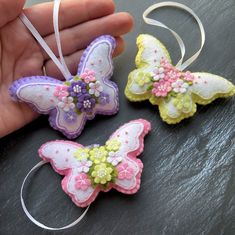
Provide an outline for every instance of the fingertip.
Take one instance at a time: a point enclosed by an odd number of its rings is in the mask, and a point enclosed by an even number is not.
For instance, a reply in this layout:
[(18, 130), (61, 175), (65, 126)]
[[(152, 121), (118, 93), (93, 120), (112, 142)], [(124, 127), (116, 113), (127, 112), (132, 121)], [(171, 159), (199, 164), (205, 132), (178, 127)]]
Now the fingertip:
[(123, 53), (123, 52), (125, 49), (125, 42), (123, 38), (121, 37), (117, 37), (115, 38), (116, 40), (117, 45), (116, 47), (113, 54), (113, 57), (116, 57)]
[(116, 14), (116, 18), (117, 17), (120, 19), (115, 23), (118, 24), (121, 29), (122, 27), (123, 33), (124, 34), (129, 32), (133, 29), (134, 23), (134, 19), (132, 15), (126, 12), (121, 12)]

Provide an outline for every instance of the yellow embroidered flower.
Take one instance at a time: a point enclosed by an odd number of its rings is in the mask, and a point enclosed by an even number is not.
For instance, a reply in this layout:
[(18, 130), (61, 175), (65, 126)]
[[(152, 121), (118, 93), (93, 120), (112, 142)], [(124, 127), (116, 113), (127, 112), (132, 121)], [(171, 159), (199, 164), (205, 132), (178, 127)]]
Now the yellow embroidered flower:
[(86, 159), (89, 157), (89, 149), (87, 148), (78, 148), (76, 152), (75, 151), (74, 155), (77, 159), (81, 161), (81, 160)]
[(190, 111), (192, 105), (192, 101), (190, 96), (189, 95), (179, 94), (175, 99), (174, 97), (173, 103), (178, 110), (181, 111)]
[(108, 153), (105, 148), (106, 147), (103, 146), (99, 147), (94, 147), (91, 151), (90, 149), (89, 155), (90, 153), (90, 159), (96, 164), (98, 164), (106, 161), (106, 160)]
[(101, 164), (95, 166), (93, 172), (92, 171), (91, 175), (94, 179), (94, 182), (97, 184), (106, 184), (106, 183), (111, 181), (112, 177), (111, 173), (113, 172), (113, 169), (106, 164), (105, 163), (101, 163)]
[(115, 151), (119, 150), (121, 144), (120, 141), (119, 141), (116, 139), (110, 139), (112, 140), (108, 140), (105, 145), (106, 149), (109, 151)]
[(142, 87), (143, 86), (151, 81), (151, 75), (148, 73), (144, 72), (140, 72), (137, 76), (136, 79), (136, 83), (140, 86)]

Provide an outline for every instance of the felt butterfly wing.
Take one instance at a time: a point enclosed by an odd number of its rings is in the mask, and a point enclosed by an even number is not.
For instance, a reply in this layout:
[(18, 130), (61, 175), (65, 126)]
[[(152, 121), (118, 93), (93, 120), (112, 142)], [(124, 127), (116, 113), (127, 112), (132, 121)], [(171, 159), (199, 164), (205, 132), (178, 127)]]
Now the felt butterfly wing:
[(41, 76), (37, 76), (22, 78), (14, 82), (10, 88), (10, 95), (16, 100), (25, 102), (32, 106), (37, 112), (44, 114), (49, 114), (49, 121), (51, 126), (55, 129), (60, 131), (68, 138), (75, 138), (81, 134), (87, 119), (93, 119), (96, 113), (108, 115), (115, 114), (118, 110), (118, 90), (116, 85), (109, 80), (112, 75), (113, 69), (112, 58), (112, 54), (116, 45), (115, 39), (110, 36), (103, 36), (94, 40), (82, 55), (77, 75), (73, 77), (68, 81), (62, 82), (52, 78)]
[(150, 87), (152, 85), (151, 78), (151, 72), (158, 66), (159, 66), (162, 59), (165, 59), (171, 62), (170, 56), (165, 46), (158, 40), (152, 36), (145, 34), (141, 34), (137, 39), (138, 53), (136, 57), (136, 65), (137, 69), (136, 69), (130, 73), (128, 79), (128, 83), (125, 90), (125, 94), (130, 101), (141, 101), (150, 99), (152, 95)]
[[(117, 85), (113, 82), (109, 80), (113, 74), (113, 62), (112, 58), (113, 52), (116, 46), (116, 42), (114, 38), (110, 36), (106, 35), (98, 38), (92, 42), (90, 46), (86, 50), (81, 58), (81, 61), (78, 70), (78, 76), (85, 77), (84, 79), (86, 82), (86, 76), (87, 72), (91, 74), (93, 73), (96, 79), (96, 83), (94, 83), (99, 85), (88, 84), (92, 87), (89, 91), (90, 94), (95, 96), (98, 101), (95, 106), (92, 113), (88, 117), (89, 119), (93, 118), (95, 114), (112, 115), (118, 112), (119, 106), (118, 90)], [(89, 82), (89, 75), (88, 80)]]
[(120, 143), (120, 147), (115, 153), (111, 152), (108, 161), (112, 163), (116, 168), (117, 173), (117, 177), (114, 184), (113, 183), (113, 188), (123, 193), (128, 194), (132, 194), (136, 193), (139, 189), (141, 180), (140, 180), (143, 167), (143, 164), (140, 159), (137, 159), (137, 156), (143, 151), (144, 145), (144, 136), (149, 132), (151, 128), (150, 123), (142, 119), (132, 121), (126, 124), (117, 130), (110, 138), (108, 143), (116, 143), (114, 142)]
[(39, 156), (45, 161), (50, 162), (54, 170), (58, 173), (65, 176), (61, 182), (62, 188), (71, 198), (76, 205), (80, 207), (85, 207), (93, 201), (96, 197), (99, 191), (98, 188), (93, 187), (90, 180), (87, 175), (87, 174), (83, 172), (84, 169), (79, 168), (86, 168), (86, 165), (82, 166), (81, 162), (75, 156), (78, 149), (85, 149), (82, 145), (69, 141), (51, 141), (43, 145), (39, 150)]
[(233, 84), (227, 80), (219, 76), (207, 73), (194, 73), (181, 71), (172, 65), (169, 54), (164, 45), (151, 35), (140, 35), (137, 40), (139, 51), (136, 58), (137, 69), (130, 73), (125, 93), (128, 99), (132, 101), (140, 101), (149, 99), (153, 105), (158, 105), (162, 119), (169, 124), (175, 124), (186, 118), (193, 116), (196, 111), (196, 103), (204, 105), (208, 104), (218, 98), (230, 97), (235, 94), (235, 88)]
[(144, 120), (136, 120), (128, 123), (118, 129), (103, 146), (94, 145), (87, 147), (68, 141), (54, 141), (44, 144), (39, 150), (39, 154), (42, 159), (50, 162), (56, 172), (65, 176), (62, 182), (62, 188), (72, 199), (75, 204), (80, 207), (84, 207), (92, 203), (100, 191), (108, 192), (112, 187), (123, 193), (132, 194), (136, 192), (140, 186), (140, 179), (143, 167), (142, 162), (136, 158), (143, 150), (144, 145), (143, 141), (144, 137), (150, 130), (150, 123)]

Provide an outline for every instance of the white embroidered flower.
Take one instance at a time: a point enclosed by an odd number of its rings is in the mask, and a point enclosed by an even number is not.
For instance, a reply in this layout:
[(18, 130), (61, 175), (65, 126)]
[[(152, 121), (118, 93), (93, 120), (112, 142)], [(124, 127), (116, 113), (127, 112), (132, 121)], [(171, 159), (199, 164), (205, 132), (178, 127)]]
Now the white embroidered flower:
[(92, 95), (96, 95), (94, 96), (99, 97), (101, 92), (103, 91), (103, 88), (99, 81), (94, 82), (96, 83), (89, 83), (89, 94)]
[(70, 109), (74, 109), (75, 108), (75, 104), (73, 102), (73, 98), (71, 97), (63, 97), (61, 101), (61, 102), (58, 103), (58, 106), (66, 112), (70, 111)]
[(165, 71), (163, 67), (159, 67), (161, 68), (156, 68), (151, 72), (151, 76), (152, 76), (154, 81), (158, 81), (164, 78), (165, 76)]
[(174, 92), (179, 93), (186, 93), (187, 90), (189, 86), (188, 83), (184, 82), (182, 79), (178, 79), (177, 81), (172, 83), (172, 87)]
[(119, 165), (117, 164), (123, 160), (122, 156), (119, 155), (119, 153), (111, 151), (108, 155), (109, 155), (107, 159), (107, 162), (111, 163), (113, 166)]
[(78, 172), (81, 173), (81, 172), (88, 173), (89, 170), (92, 165), (92, 161), (89, 160), (85, 158), (84, 158), (78, 162)]

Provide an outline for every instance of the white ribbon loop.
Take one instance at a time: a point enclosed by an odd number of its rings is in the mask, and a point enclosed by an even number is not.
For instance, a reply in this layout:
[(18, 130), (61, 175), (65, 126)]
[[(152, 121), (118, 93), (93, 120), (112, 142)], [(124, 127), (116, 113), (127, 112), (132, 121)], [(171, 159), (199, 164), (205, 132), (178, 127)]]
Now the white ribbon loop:
[[(200, 54), (202, 50), (205, 43), (205, 31), (202, 22), (192, 9), (183, 4), (169, 1), (170, 2), (163, 2), (151, 5), (149, 8), (147, 8), (143, 14), (143, 18), (146, 23), (152, 25), (164, 28), (170, 31), (176, 39), (180, 47), (181, 53), (181, 57), (179, 61), (176, 66), (178, 69), (183, 71), (186, 68), (196, 60)], [(175, 31), (171, 29), (167, 26), (159, 21), (149, 18), (148, 15), (153, 11), (157, 9), (164, 7), (174, 7), (185, 10), (186, 11), (193, 16), (197, 23), (198, 23), (201, 35), (201, 44), (199, 50), (192, 56), (183, 63), (184, 58), (185, 54), (185, 46), (182, 39), (181, 38)]]
[(56, 65), (61, 72), (65, 78), (66, 80), (70, 80), (72, 76), (68, 69), (63, 56), (60, 38), (59, 31), (59, 25), (58, 21), (59, 15), (59, 11), (61, 0), (54, 0), (53, 20), (54, 31), (55, 33), (55, 38), (57, 46), (60, 59), (61, 60), (58, 59), (42, 37), (36, 29), (29, 20), (23, 12), (19, 17), (24, 24), (32, 34), (41, 46)]
[(57, 228), (49, 227), (36, 220), (29, 212), (25, 204), (23, 196), (23, 191), (26, 181), (32, 172), (49, 162), (43, 161), (41, 161), (32, 168), (28, 173), (24, 179), (21, 187), (20, 194), (21, 204), (24, 211), (26, 215), (29, 219), (32, 222), (39, 227), (40, 227), (47, 230), (56, 231), (67, 229), (72, 227), (79, 223), (84, 217), (86, 214), (89, 208), (89, 205), (86, 209), (78, 219), (77, 219), (73, 222), (68, 225), (67, 225), (63, 227)]

